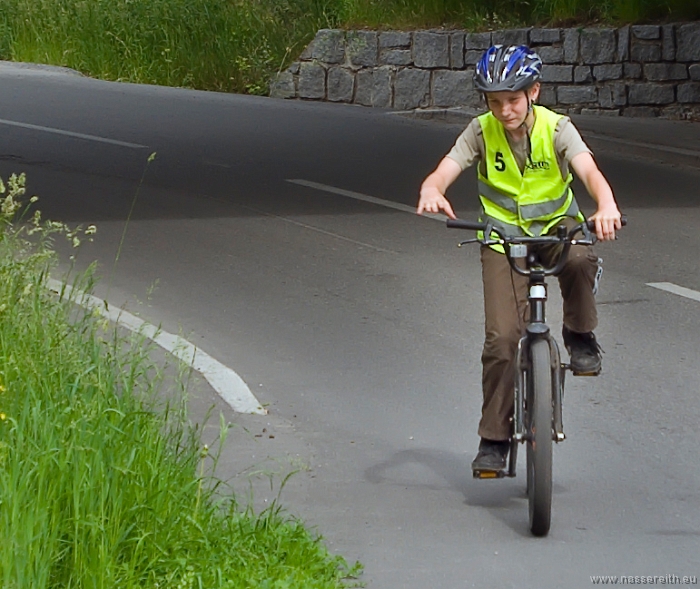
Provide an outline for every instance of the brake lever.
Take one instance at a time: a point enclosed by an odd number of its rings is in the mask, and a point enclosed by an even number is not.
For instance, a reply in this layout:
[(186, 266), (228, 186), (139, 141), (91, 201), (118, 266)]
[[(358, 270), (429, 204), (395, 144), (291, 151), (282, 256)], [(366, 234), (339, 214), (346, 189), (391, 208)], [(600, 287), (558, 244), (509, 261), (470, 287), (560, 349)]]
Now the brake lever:
[[(569, 233), (568, 237), (571, 245), (578, 245), (593, 246), (597, 241), (597, 235), (589, 229), (586, 220), (573, 229)], [(572, 239), (580, 231), (582, 235), (582, 239)]]

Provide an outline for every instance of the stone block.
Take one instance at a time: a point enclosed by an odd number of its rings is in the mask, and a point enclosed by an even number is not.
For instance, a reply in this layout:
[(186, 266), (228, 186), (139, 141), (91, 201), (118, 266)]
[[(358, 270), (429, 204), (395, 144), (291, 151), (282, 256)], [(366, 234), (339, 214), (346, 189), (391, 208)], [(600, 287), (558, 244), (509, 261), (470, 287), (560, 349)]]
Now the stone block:
[(326, 82), (326, 71), (322, 66), (314, 62), (304, 62), (300, 64), (300, 70), (298, 80), (298, 97), (308, 99), (321, 99), (325, 98)]
[(691, 83), (680, 84), (677, 89), (677, 100), (681, 103), (700, 103), (700, 83), (696, 82), (689, 82)]
[(581, 34), (578, 29), (567, 29), (564, 33), (564, 59), (565, 63), (577, 63), (579, 58), (580, 48), (580, 40)]
[(307, 48), (308, 53), (305, 56), (303, 53), (301, 59), (306, 59), (317, 60), (324, 63), (333, 64), (339, 64), (344, 61), (345, 51), (345, 32), (341, 30), (327, 29), (321, 29), (317, 33), (313, 41)]
[(581, 32), (580, 49), (581, 59), (583, 63), (590, 64), (598, 64), (609, 63), (614, 61), (617, 46), (614, 29), (592, 28), (586, 28)]
[(598, 97), (596, 88), (591, 86), (561, 86), (557, 88), (557, 103), (566, 105), (597, 102)]
[(353, 98), (354, 85), (355, 81), (355, 77), (353, 72), (345, 68), (338, 66), (332, 66), (327, 73), (327, 100), (337, 102), (351, 102)]
[(561, 40), (561, 30), (557, 28), (533, 28), (530, 32), (530, 45), (539, 44), (546, 44), (559, 43)]
[(410, 49), (381, 49), (379, 57), (379, 64), (384, 65), (406, 66), (412, 64), (412, 53)]
[(622, 82), (617, 82), (615, 83), (606, 84), (599, 88), (598, 97), (598, 102), (601, 108), (612, 108), (625, 106), (627, 103), (626, 85)]
[(661, 38), (661, 27), (657, 25), (636, 25), (631, 27), (632, 33), (636, 39), (649, 40), (657, 40)]
[(616, 61), (621, 62), (625, 62), (629, 59), (630, 49), (630, 26), (628, 25), (618, 29), (617, 38), (617, 44)]
[(298, 62), (293, 62), (287, 69), (287, 71), (291, 71), (290, 72), (295, 75), (299, 75), (298, 74), (300, 70), (300, 63)]
[(421, 68), (445, 68), (449, 67), (449, 35), (442, 33), (436, 33), (424, 31), (414, 33), (413, 48), (413, 59), (415, 66)]
[(379, 48), (393, 48), (410, 49), (411, 41), (411, 32), (393, 31), (379, 32)]
[(545, 82), (568, 83), (573, 81), (573, 65), (549, 65), (542, 68), (542, 74), (541, 81)]
[(545, 46), (536, 48), (536, 50), (542, 60), (544, 64), (561, 64), (564, 60), (564, 51), (563, 47)]
[(486, 109), (484, 98), (483, 94), (475, 89), (473, 85), (473, 78), (475, 71), (475, 67), (465, 69), (465, 73), (468, 79), (468, 87), (469, 91), (465, 105), (480, 109)]
[(700, 64), (693, 64), (689, 66), (689, 71), (690, 79), (696, 81), (700, 81)]
[(655, 108), (647, 106), (633, 106), (625, 108), (622, 112), (622, 116), (631, 117), (641, 117), (650, 118), (657, 117), (659, 113), (659, 110)]
[(574, 83), (588, 83), (593, 81), (592, 71), (590, 66), (575, 66), (574, 71)]
[(362, 105), (383, 108), (391, 107), (392, 101), (392, 93), (391, 82), (392, 70), (388, 67), (378, 67), (380, 68), (358, 70), (355, 82), (356, 86), (354, 102)]
[(397, 72), (394, 81), (394, 108), (402, 110), (429, 106), (430, 84), (430, 72), (421, 69), (411, 68), (405, 68)]
[(470, 66), (475, 66), (482, 56), (485, 51), (477, 50), (467, 50), (465, 53), (465, 65)]
[(582, 108), (580, 113), (581, 115), (604, 116), (620, 116), (620, 109), (602, 109), (586, 108)]
[(475, 92), (471, 73), (466, 71), (436, 70), (432, 74), (431, 90), (432, 98), (433, 106), (446, 107), (461, 106), (469, 103)]
[(628, 62), (623, 64), (623, 73), (625, 78), (637, 79), (641, 78), (642, 74), (642, 65), (638, 63), (632, 63)]
[(613, 104), (616, 106), (625, 106), (627, 103), (627, 85), (623, 82), (616, 82), (613, 84), (611, 84), (612, 93), (613, 97)]
[(546, 106), (553, 106), (557, 104), (556, 93), (556, 89), (552, 86), (541, 86), (540, 92), (537, 103)]
[(675, 63), (648, 63), (643, 65), (644, 77), (649, 81), (688, 80), (688, 71), (685, 64)]
[(676, 33), (676, 60), (682, 62), (700, 62), (700, 22), (694, 22), (678, 26)]
[(486, 32), (482, 33), (467, 33), (465, 36), (465, 50), (481, 50), (482, 53), (492, 45), (491, 38), (492, 40), (492, 32)]
[(450, 69), (463, 69), (465, 66), (465, 59), (464, 61), (465, 51), (464, 47), (465, 43), (465, 33), (451, 33), (449, 36), (449, 53)]
[(597, 81), (616, 80), (622, 78), (623, 70), (622, 64), (605, 64), (603, 65), (597, 65), (593, 67), (593, 76)]
[(393, 69), (388, 66), (384, 66), (375, 69), (373, 76), (372, 99), (372, 106), (380, 108), (388, 108), (392, 106), (392, 87)]
[(676, 52), (675, 39), (675, 29), (674, 25), (662, 25), (662, 59), (665, 61), (674, 61)]
[(352, 66), (367, 67), (373, 67), (378, 65), (378, 34), (374, 31), (353, 31), (347, 33), (346, 50), (348, 56), (349, 62)]
[(495, 31), (492, 34), (492, 44), (514, 45), (528, 45), (528, 40), (530, 28), (524, 28), (522, 29), (511, 29)]
[(661, 46), (657, 43), (633, 42), (631, 49), (631, 60), (635, 62), (640, 62), (644, 63), (651, 62), (658, 62), (661, 58)]
[(355, 85), (356, 85), (354, 100), (354, 103), (366, 106), (372, 106), (373, 82), (374, 69), (364, 69), (358, 71), (356, 75)]
[(628, 101), (630, 105), (660, 105), (669, 104), (674, 101), (674, 87), (670, 85), (647, 83), (640, 83), (638, 84), (631, 84), (628, 88)]
[(676, 104), (661, 108), (659, 117), (677, 120), (686, 120), (696, 121), (700, 120), (700, 104), (695, 104), (688, 103), (684, 104)]
[(296, 91), (293, 72), (287, 70), (280, 73), (272, 79), (270, 86), (270, 97), (275, 98), (287, 99), (296, 97)]

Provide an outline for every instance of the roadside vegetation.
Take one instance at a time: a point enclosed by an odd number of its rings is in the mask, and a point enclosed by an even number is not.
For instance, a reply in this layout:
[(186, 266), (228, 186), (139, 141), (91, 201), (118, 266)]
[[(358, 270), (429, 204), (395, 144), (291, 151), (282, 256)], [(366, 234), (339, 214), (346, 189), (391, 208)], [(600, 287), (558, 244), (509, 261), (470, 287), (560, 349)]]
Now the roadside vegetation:
[(320, 28), (397, 28), (456, 27), (471, 30), (484, 30), (527, 25), (585, 24), (647, 22), (700, 19), (700, 1), (692, 0), (495, 0), (486, 3), (476, 0), (68, 0), (0, 0), (0, 59), (67, 66), (95, 78), (241, 93), (266, 94), (270, 77), (293, 61)]
[[(0, 586), (4, 589), (191, 589), (336, 589), (349, 586), (360, 569), (329, 553), (322, 541), (277, 505), (258, 513), (238, 502), (225, 485), (211, 476), (215, 460), (201, 441), (198, 428), (189, 424), (183, 403), (160, 391), (165, 368), (154, 364), (148, 342), (138, 335), (127, 339), (94, 314), (46, 286), (55, 258), (51, 240), (66, 237), (76, 245), (95, 229), (71, 230), (59, 223), (43, 222), (38, 212), (21, 223), (14, 221), (23, 211), (24, 177), (13, 176), (6, 185), (0, 183), (0, 539)], [(88, 289), (91, 279), (89, 272), (78, 278), (77, 285)], [(226, 425), (221, 423), (221, 438), (225, 438)]]

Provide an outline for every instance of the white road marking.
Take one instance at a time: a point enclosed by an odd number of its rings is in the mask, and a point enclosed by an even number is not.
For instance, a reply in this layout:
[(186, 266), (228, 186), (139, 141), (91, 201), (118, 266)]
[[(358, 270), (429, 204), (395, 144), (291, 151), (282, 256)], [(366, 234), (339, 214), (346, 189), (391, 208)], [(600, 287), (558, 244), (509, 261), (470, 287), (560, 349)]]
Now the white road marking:
[(648, 286), (665, 291), (687, 298), (698, 301), (700, 302), (700, 292), (670, 283), (666, 282), (662, 282), (658, 283), (647, 283)]
[(628, 145), (677, 154), (700, 157), (700, 151), (674, 147), (657, 144), (651, 144), (603, 135), (592, 133), (588, 133), (584, 131), (582, 135), (593, 139)]
[(110, 139), (97, 136), (73, 132), (54, 128), (0, 119), (0, 124), (57, 134), (80, 139), (104, 143), (124, 147), (139, 149), (145, 149), (147, 146)]
[(232, 409), (238, 412), (265, 415), (267, 412), (262, 406), (239, 375), (183, 338), (164, 331), (121, 309), (110, 308), (106, 302), (98, 298), (71, 287), (53, 279), (49, 279), (48, 287), (58, 292), (64, 289), (67, 296), (80, 305), (90, 309), (97, 309), (103, 317), (132, 331), (143, 334), (167, 351), (202, 374), (212, 387)]
[[(396, 254), (397, 252), (362, 242), (325, 230), (297, 221), (284, 217), (265, 212), (259, 211), (262, 214), (282, 221), (288, 223), (332, 237), (340, 240), (345, 241), (380, 252)], [(243, 207), (247, 209), (251, 207)]]
[[(301, 179), (287, 179), (288, 182), (307, 187), (331, 193), (340, 195), (392, 209), (416, 215), (416, 208), (406, 205), (343, 189), (314, 182)], [(448, 217), (445, 215), (437, 213), (424, 213), (422, 217), (444, 222)]]

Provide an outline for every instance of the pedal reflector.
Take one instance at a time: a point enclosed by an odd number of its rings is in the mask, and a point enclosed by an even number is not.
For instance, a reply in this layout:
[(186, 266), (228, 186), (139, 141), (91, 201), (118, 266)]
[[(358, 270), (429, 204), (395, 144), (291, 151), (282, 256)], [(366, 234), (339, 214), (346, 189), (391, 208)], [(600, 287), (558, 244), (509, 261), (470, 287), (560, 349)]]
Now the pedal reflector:
[(490, 479), (501, 478), (504, 476), (503, 471), (475, 470), (473, 473), (473, 477), (479, 479)]

